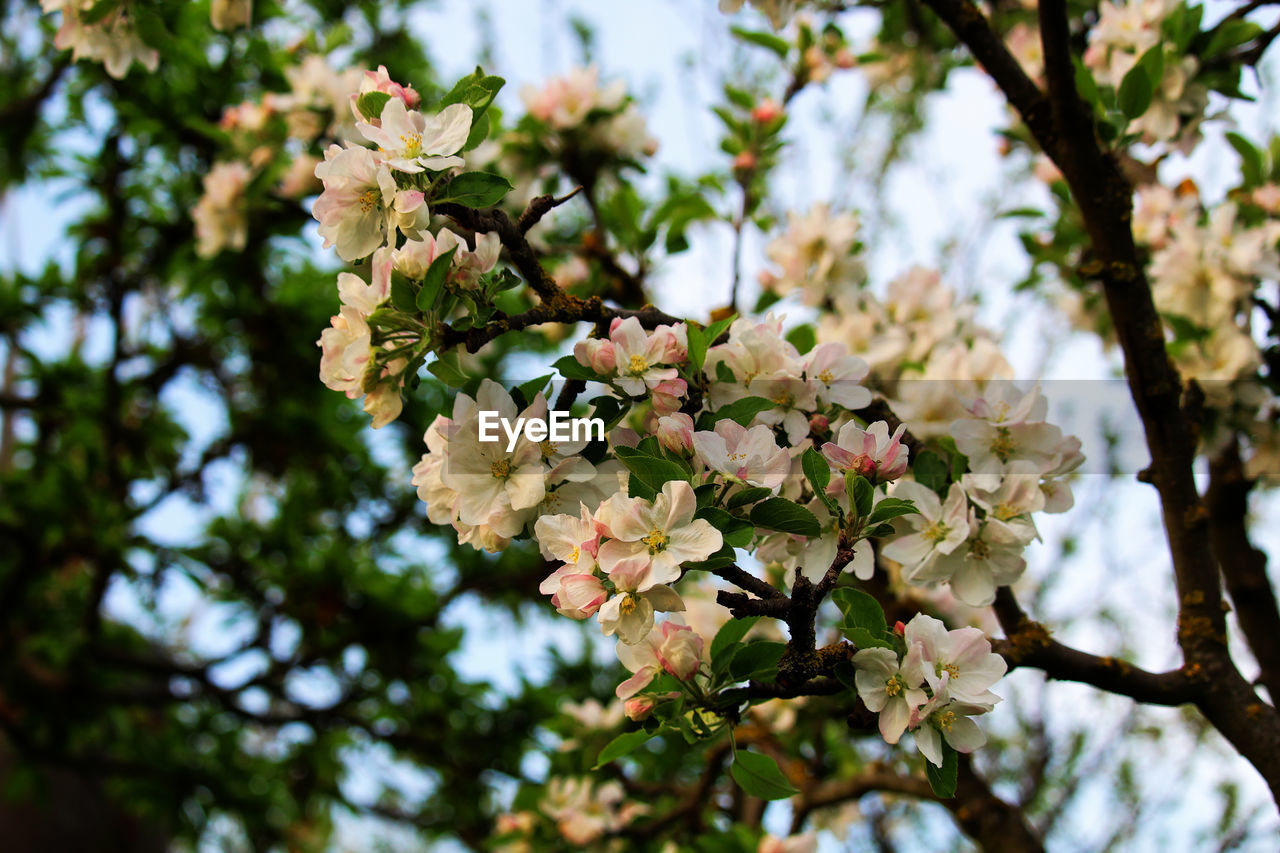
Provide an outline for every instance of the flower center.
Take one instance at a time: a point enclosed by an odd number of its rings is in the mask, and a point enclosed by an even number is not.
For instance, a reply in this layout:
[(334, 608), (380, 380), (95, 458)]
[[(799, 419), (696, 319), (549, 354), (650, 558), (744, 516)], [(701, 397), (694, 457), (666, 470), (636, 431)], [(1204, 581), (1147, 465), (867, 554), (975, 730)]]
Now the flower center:
[(834, 376), (829, 369), (825, 369), (815, 377), (821, 382), (828, 385), (834, 380)]
[(938, 674), (940, 675), (942, 671), (946, 671), (950, 676), (951, 678), (955, 678), (959, 676), (959, 667), (953, 663), (945, 663), (947, 664), (938, 663)]
[(990, 446), (990, 452), (1002, 462), (1008, 462), (1017, 450), (1017, 444), (1008, 427), (997, 427), (996, 434)]
[(642, 355), (631, 355), (628, 364), (628, 370), (631, 375), (636, 376), (641, 376), (648, 370), (649, 365)]
[(491, 463), (491, 473), (494, 478), (499, 479), (504, 479), (508, 477), (510, 473), (510, 461), (506, 459), (502, 459)]
[(358, 202), (362, 213), (367, 213), (379, 207), (380, 205), (380, 195), (378, 191), (374, 189), (367, 190), (359, 197)]
[(548, 458), (554, 455), (558, 452), (558, 444), (548, 440), (546, 440), (540, 443), (541, 454), (544, 458)]
[(1006, 502), (996, 505), (993, 509), (993, 514), (996, 519), (1004, 521), (1014, 518), (1021, 514), (1018, 508)]
[(664, 531), (654, 528), (641, 541), (648, 547), (648, 551), (651, 556), (666, 550), (668, 538)]
[(939, 543), (945, 540), (951, 531), (950, 526), (941, 521), (937, 521), (922, 532), (922, 535), (929, 541), (935, 544)]
[(403, 147), (405, 156), (410, 159), (420, 156), (421, 152), (422, 136), (417, 133), (410, 133), (399, 136)]
[(891, 697), (895, 697), (899, 695), (904, 688), (904, 684), (900, 675), (896, 674), (886, 681), (885, 688), (887, 694)]
[(957, 716), (953, 711), (944, 711), (933, 714), (932, 721), (935, 727), (944, 732), (950, 732)]
[(581, 552), (580, 546), (574, 546), (571, 551), (566, 562), (575, 564), (579, 561)]
[(980, 560), (987, 560), (990, 555), (990, 546), (984, 540), (976, 539), (970, 545), (970, 556), (975, 559)]
[(630, 593), (626, 593), (619, 605), (619, 611), (621, 615), (629, 615), (635, 611), (637, 607), (637, 602), (635, 597)]

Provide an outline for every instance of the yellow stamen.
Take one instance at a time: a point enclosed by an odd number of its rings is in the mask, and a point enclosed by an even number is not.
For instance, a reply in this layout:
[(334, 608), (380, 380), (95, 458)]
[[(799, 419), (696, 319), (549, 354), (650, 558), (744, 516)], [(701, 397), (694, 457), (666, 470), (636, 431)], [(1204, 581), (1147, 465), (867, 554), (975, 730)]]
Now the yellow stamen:
[(654, 555), (665, 550), (668, 540), (667, 535), (661, 530), (654, 528), (641, 540), (648, 548), (649, 555)]
[(494, 478), (500, 479), (504, 479), (508, 477), (510, 473), (510, 461), (506, 459), (502, 459), (491, 463), (491, 473)]
[(629, 373), (635, 376), (641, 376), (648, 370), (649, 365), (642, 355), (631, 355), (629, 359), (628, 366)]

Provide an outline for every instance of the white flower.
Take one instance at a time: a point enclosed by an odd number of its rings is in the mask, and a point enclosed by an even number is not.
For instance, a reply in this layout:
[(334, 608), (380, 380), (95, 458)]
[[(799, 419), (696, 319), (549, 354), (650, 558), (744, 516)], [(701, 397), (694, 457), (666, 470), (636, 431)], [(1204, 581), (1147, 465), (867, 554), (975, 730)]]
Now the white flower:
[(984, 713), (990, 709), (986, 706), (952, 700), (948, 692), (948, 676), (944, 675), (940, 680), (940, 686), (933, 697), (927, 704), (912, 712), (910, 724), (915, 745), (933, 765), (941, 767), (943, 762), (942, 739), (959, 752), (969, 753), (985, 744), (986, 736), (970, 717)]
[(383, 106), (379, 127), (367, 122), (357, 122), (357, 128), (366, 138), (377, 145), (391, 168), (408, 173), (417, 173), (427, 169), (439, 171), (463, 165), (463, 158), (455, 156), (465, 143), (470, 132), (473, 112), (466, 104), (454, 104), (446, 107), (437, 115), (429, 117), (415, 110), (408, 110), (400, 97), (391, 97)]
[(689, 627), (670, 620), (660, 624), (637, 644), (618, 643), (616, 649), (620, 662), (634, 675), (616, 687), (616, 694), (619, 699), (629, 699), (645, 687), (663, 670), (680, 680), (687, 681), (692, 679), (700, 667), (704, 643), (703, 639)]
[(662, 584), (651, 584), (647, 561), (641, 558), (633, 558), (615, 564), (608, 577), (615, 585), (616, 594), (600, 607), (599, 618), (604, 636), (617, 634), (623, 643), (634, 644), (643, 640), (652, 629), (655, 611), (667, 612), (682, 611), (686, 608), (679, 595), (669, 586)]
[(922, 688), (925, 678), (921, 646), (909, 646), (907, 657), (901, 662), (896, 651), (886, 648), (869, 648), (860, 650), (854, 655), (853, 662), (856, 669), (855, 682), (859, 696), (868, 710), (879, 714), (878, 720), (880, 733), (887, 743), (896, 744), (909, 724), (912, 712), (927, 703), (929, 697)]
[[(458, 492), (458, 517), (465, 525), (496, 524), (501, 518), (518, 532), (525, 522), (521, 511), (534, 509), (544, 497), (546, 471), (539, 446), (520, 434), (510, 452), (505, 441), (479, 441), (479, 411), (497, 411), (499, 418), (515, 424), (518, 414), (509, 393), (487, 378), (482, 383), (476, 402), (462, 394), (455, 402), (455, 414), (450, 429), (447, 461), (442, 471), (443, 482)], [(546, 402), (539, 394), (534, 403), (518, 415), (525, 418), (545, 418)]]
[(636, 582), (635, 590), (643, 591), (657, 584), (672, 583), (680, 577), (682, 563), (704, 560), (720, 548), (723, 542), (721, 533), (703, 519), (694, 519), (696, 500), (689, 482), (675, 480), (666, 482), (652, 503), (642, 498), (632, 498), (616, 495), (600, 507), (595, 518), (606, 526), (610, 539), (601, 546), (598, 559), (603, 569), (610, 574), (620, 562), (638, 557), (645, 567), (643, 577)]
[(367, 256), (385, 242), (388, 221), (392, 214), (397, 192), (395, 182), (386, 166), (368, 149), (359, 146), (346, 148), (333, 144), (326, 152), (325, 161), (316, 166), (315, 173), (324, 183), (325, 190), (314, 203), (312, 209), (313, 216), (320, 222), (319, 232), (324, 239), (324, 248), (335, 247), (342, 260), (353, 261)]
[(203, 257), (213, 257), (226, 247), (239, 252), (244, 249), (247, 237), (247, 215), (244, 193), (252, 177), (252, 171), (248, 165), (239, 161), (215, 163), (203, 181), (204, 193), (191, 212), (197, 236), (197, 254)]
[(947, 689), (953, 699), (972, 704), (991, 707), (1001, 699), (989, 690), (1007, 671), (1007, 663), (1003, 657), (992, 652), (990, 642), (982, 631), (976, 628), (964, 627), (949, 631), (942, 621), (924, 614), (918, 614), (906, 625), (904, 637), (909, 649), (919, 648), (923, 676), (935, 694), (941, 690), (944, 672), (947, 677)]
[(714, 431), (700, 431), (693, 434), (693, 446), (698, 456), (708, 467), (725, 475), (730, 481), (774, 489), (780, 486), (790, 472), (791, 460), (786, 450), (778, 446), (769, 427), (761, 425), (749, 429), (729, 419), (722, 419), (715, 424)]
[(872, 400), (871, 392), (859, 383), (868, 376), (869, 368), (867, 362), (856, 356), (850, 355), (844, 346), (833, 343), (819, 344), (812, 350), (805, 361), (805, 376), (814, 385), (818, 401), (826, 405), (837, 405), (849, 410), (857, 410), (869, 405)]
[(956, 549), (917, 569), (904, 573), (907, 581), (914, 584), (948, 581), (955, 596), (969, 606), (984, 606), (993, 602), (997, 587), (1012, 584), (1021, 576), (1027, 565), (1021, 555), (1029, 538), (1023, 529), (995, 520), (989, 520), (979, 523), (971, 513), (969, 526), (970, 536)]
[(920, 513), (903, 517), (903, 523), (911, 527), (914, 532), (888, 543), (883, 550), (885, 556), (903, 564), (904, 572), (909, 578), (929, 568), (941, 557), (952, 553), (966, 541), (970, 531), (968, 502), (963, 490), (957, 482), (951, 485), (944, 504), (931, 489), (910, 481), (898, 483), (892, 496), (912, 500)]
[(656, 388), (662, 381), (675, 379), (678, 375), (676, 368), (660, 366), (673, 360), (675, 341), (670, 327), (662, 327), (651, 333), (646, 333), (637, 318), (630, 317), (613, 324), (610, 334), (617, 371), (616, 384), (626, 393), (634, 397), (643, 395), (649, 390)]

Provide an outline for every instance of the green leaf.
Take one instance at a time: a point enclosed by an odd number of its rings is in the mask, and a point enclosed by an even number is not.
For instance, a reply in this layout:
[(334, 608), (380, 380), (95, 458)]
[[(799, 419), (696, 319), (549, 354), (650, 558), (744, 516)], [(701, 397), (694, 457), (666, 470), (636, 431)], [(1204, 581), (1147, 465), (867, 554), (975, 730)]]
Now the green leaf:
[(660, 491), (665, 483), (674, 480), (688, 480), (688, 475), (680, 465), (668, 459), (648, 455), (631, 448), (620, 446), (614, 448), (614, 453), (622, 464), (637, 478), (656, 493)]
[(628, 482), (628, 496), (634, 498), (642, 498), (652, 502), (656, 497), (657, 491), (649, 486), (632, 473), (629, 477)]
[(737, 379), (731, 368), (729, 368), (725, 362), (721, 361), (716, 363), (716, 380), (720, 382), (732, 383), (736, 383)]
[(438, 191), (438, 195), (433, 199), (433, 203), (453, 202), (470, 208), (481, 208), (493, 206), (501, 200), (513, 187), (511, 183), (501, 176), (485, 172), (464, 172), (447, 181)]
[(475, 119), (473, 115), (473, 123), (466, 141), (461, 150), (465, 152), (474, 149), (484, 142), (488, 137), (491, 129), (491, 120), (489, 114), (484, 114)]
[(1096, 112), (1102, 110), (1101, 98), (1098, 86), (1090, 70), (1083, 63), (1080, 58), (1072, 56), (1075, 66), (1075, 79), (1077, 90), (1083, 100), (1092, 106)]
[(437, 360), (427, 366), (428, 371), (452, 388), (460, 388), (469, 381), (469, 377), (461, 370), (457, 349), (441, 354)]
[(912, 501), (891, 497), (886, 497), (876, 504), (868, 520), (868, 525), (876, 525), (899, 517), (918, 513), (919, 511)]
[(787, 798), (799, 793), (790, 783), (782, 773), (772, 757), (739, 749), (730, 770), (732, 776), (745, 793), (766, 800), (777, 800)]
[(717, 340), (731, 325), (738, 318), (736, 313), (712, 323), (706, 327), (706, 336), (709, 346), (714, 346)]
[(1241, 157), (1241, 169), (1244, 188), (1251, 189), (1263, 183), (1265, 179), (1264, 170), (1264, 163), (1262, 153), (1247, 139), (1237, 132), (1226, 132), (1226, 139)]
[(79, 12), (78, 17), (80, 23), (86, 25), (96, 24), (121, 5), (122, 0), (99, 0), (87, 9)]
[(758, 527), (810, 537), (819, 536), (821, 529), (818, 520), (808, 509), (784, 498), (774, 497), (756, 504), (750, 514), (751, 523)]
[(720, 628), (713, 640), (710, 649), (710, 659), (713, 664), (729, 649), (739, 644), (745, 636), (761, 617), (755, 616), (742, 618), (732, 618)]
[(413, 285), (407, 277), (397, 271), (393, 270), (391, 274), (390, 299), (392, 306), (397, 310), (407, 314), (416, 313), (416, 297)]
[(816, 495), (822, 502), (833, 516), (840, 514), (838, 504), (825, 492), (831, 477), (831, 469), (826, 457), (810, 446), (802, 455), (802, 468)]
[(607, 744), (598, 755), (596, 764), (591, 769), (596, 770), (615, 760), (630, 753), (653, 737), (654, 733), (643, 730), (621, 733)]
[(728, 667), (730, 678), (735, 681), (758, 680), (771, 681), (776, 675), (776, 667), (786, 648), (785, 644), (774, 642), (753, 642), (739, 647)]
[(726, 418), (732, 420), (746, 427), (759, 413), (777, 407), (774, 402), (765, 398), (753, 396), (749, 396), (728, 404), (712, 413), (712, 423)]
[(575, 356), (567, 355), (554, 362), (552, 366), (566, 379), (576, 379), (586, 381), (593, 381), (599, 378), (595, 372), (578, 362)]
[(954, 797), (957, 785), (958, 767), (958, 753), (943, 739), (942, 744), (943, 762), (941, 767), (936, 767), (927, 759), (925, 760), (926, 774), (934, 794), (940, 798), (947, 799)]
[(389, 93), (377, 91), (371, 91), (363, 94), (357, 99), (357, 109), (367, 120), (379, 120), (384, 107), (391, 97)]
[(735, 493), (730, 494), (726, 502), (727, 509), (733, 509), (759, 501), (772, 495), (772, 490), (765, 487), (747, 487)]
[(939, 455), (929, 450), (925, 450), (918, 455), (912, 466), (912, 470), (915, 480), (922, 485), (941, 495), (946, 491), (949, 483), (949, 474), (948, 467)]
[(1213, 30), (1208, 44), (1201, 54), (1201, 62), (1252, 41), (1263, 33), (1262, 27), (1251, 21), (1235, 18), (1228, 18)]
[(845, 476), (845, 488), (855, 515), (860, 518), (865, 518), (871, 513), (874, 502), (874, 488), (866, 478), (852, 471), (846, 471)]
[(736, 548), (746, 548), (750, 543), (754, 535), (754, 526), (748, 521), (735, 517), (724, 510), (714, 507), (708, 507), (698, 510), (695, 517), (705, 519), (722, 534), (724, 542)]
[[(684, 565), (687, 570), (694, 571), (709, 571), (732, 564), (738, 559), (735, 549), (726, 542), (706, 560), (686, 563)], [(637, 496), (632, 491), (631, 496)], [(634, 474), (631, 479), (634, 483)]]
[(460, 103), (466, 104), (473, 109), (473, 122), (478, 121), (492, 103), (505, 83), (503, 78), (485, 74), (478, 65), (473, 73), (460, 79), (440, 101), (439, 107)]
[(785, 60), (790, 49), (790, 43), (778, 36), (767, 32), (751, 31), (737, 27), (731, 27), (730, 30), (733, 35), (745, 41), (765, 48), (773, 52), (781, 59)]
[(704, 363), (708, 345), (706, 336), (703, 330), (693, 323), (688, 323), (686, 327), (688, 344), (688, 358), (694, 372), (700, 372)]
[(547, 374), (519, 385), (518, 388), (526, 402), (531, 402), (546, 386), (548, 382), (553, 378), (554, 374)]
[(730, 102), (744, 110), (750, 110), (754, 108), (756, 104), (756, 99), (747, 91), (726, 84), (724, 88), (726, 97)]
[(1165, 46), (1163, 42), (1158, 42), (1144, 53), (1137, 62), (1144, 68), (1153, 87), (1153, 92), (1161, 86), (1164, 78), (1164, 64)]
[(1140, 65), (1135, 65), (1123, 78), (1117, 93), (1117, 106), (1127, 119), (1133, 119), (1142, 115), (1150, 106), (1154, 91), (1151, 79), (1146, 69)]
[(846, 637), (859, 649), (879, 647), (892, 649), (893, 645), (882, 636), (873, 635), (867, 628), (854, 627), (845, 631)]
[(863, 591), (852, 587), (839, 587), (832, 594), (832, 599), (843, 614), (843, 627), (846, 634), (855, 629), (865, 629), (874, 637), (881, 637), (886, 633), (887, 627), (885, 615), (879, 603), (874, 597)]
[(630, 401), (622, 401), (606, 395), (602, 395), (591, 400), (592, 416), (599, 418), (604, 421), (606, 434), (615, 427), (630, 410), (631, 406)]
[(416, 304), (418, 309), (425, 313), (433, 312), (442, 291), (458, 247), (456, 246), (435, 258), (424, 275), (422, 287), (417, 295)]
[(816, 333), (813, 326), (808, 324), (804, 324), (794, 327), (786, 336), (786, 340), (794, 345), (800, 354), (806, 354), (813, 349), (817, 342)]

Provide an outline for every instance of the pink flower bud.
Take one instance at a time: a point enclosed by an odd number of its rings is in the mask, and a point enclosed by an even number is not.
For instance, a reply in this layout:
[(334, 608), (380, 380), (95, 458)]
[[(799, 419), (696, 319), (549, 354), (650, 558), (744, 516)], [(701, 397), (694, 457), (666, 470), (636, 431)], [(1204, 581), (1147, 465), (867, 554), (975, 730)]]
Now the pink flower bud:
[(810, 431), (820, 435), (826, 433), (829, 429), (829, 419), (824, 415), (820, 413), (815, 413), (810, 416), (809, 423)]
[(614, 345), (611, 341), (602, 339), (589, 339), (577, 343), (574, 347), (574, 356), (579, 363), (593, 370), (598, 374), (607, 375), (613, 373), (615, 369), (615, 352)]
[(689, 627), (668, 621), (661, 624), (660, 629), (662, 635), (655, 650), (656, 657), (664, 670), (681, 681), (691, 680), (697, 672), (701, 663), (703, 639)]
[(553, 604), (561, 614), (577, 620), (584, 620), (595, 614), (607, 597), (607, 592), (600, 579), (590, 574), (574, 574), (561, 577), (559, 591), (553, 598)]
[(659, 418), (655, 434), (660, 444), (670, 450), (677, 453), (687, 453), (692, 449), (693, 443), (694, 421), (689, 415), (679, 412)]
[(647, 718), (651, 714), (657, 703), (653, 697), (644, 695), (634, 697), (626, 701), (624, 707), (624, 712), (627, 717), (634, 721), (641, 721)]
[(732, 166), (735, 171), (752, 171), (757, 165), (757, 157), (752, 151), (743, 151), (736, 156)]
[(654, 412), (661, 417), (673, 414), (677, 412), (687, 391), (687, 382), (682, 379), (669, 379), (661, 382), (652, 389), (652, 403)]
[(770, 98), (766, 98), (754, 107), (751, 112), (751, 116), (754, 121), (762, 124), (771, 121), (781, 115), (782, 111), (781, 107)]
[(895, 624), (893, 628), (893, 632), (898, 636), (904, 636), (906, 628), (905, 624), (900, 620), (895, 622)]

